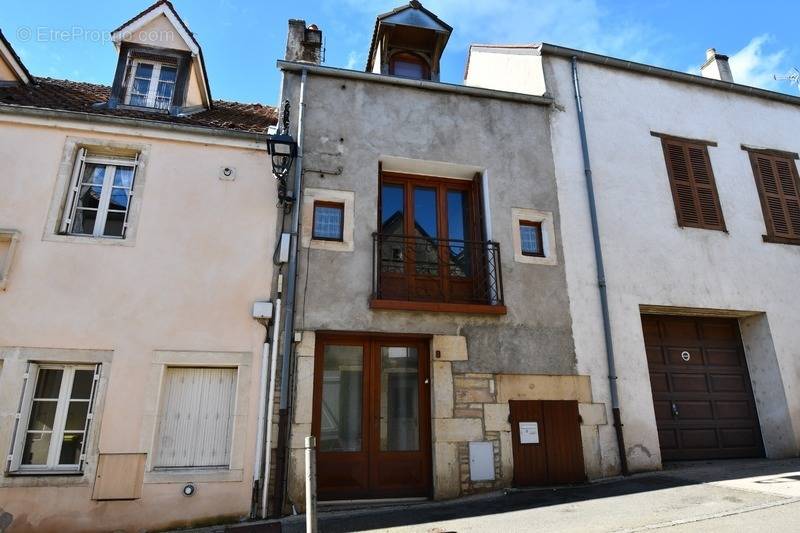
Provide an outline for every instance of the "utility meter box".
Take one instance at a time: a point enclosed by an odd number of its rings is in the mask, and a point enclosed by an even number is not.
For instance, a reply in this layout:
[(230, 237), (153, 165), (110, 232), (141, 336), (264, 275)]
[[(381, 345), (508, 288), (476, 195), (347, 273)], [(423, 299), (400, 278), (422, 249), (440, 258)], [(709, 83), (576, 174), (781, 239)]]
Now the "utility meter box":
[(268, 319), (272, 318), (273, 310), (273, 306), (272, 302), (268, 301), (256, 301), (253, 305), (252, 314), (253, 318), (258, 319)]

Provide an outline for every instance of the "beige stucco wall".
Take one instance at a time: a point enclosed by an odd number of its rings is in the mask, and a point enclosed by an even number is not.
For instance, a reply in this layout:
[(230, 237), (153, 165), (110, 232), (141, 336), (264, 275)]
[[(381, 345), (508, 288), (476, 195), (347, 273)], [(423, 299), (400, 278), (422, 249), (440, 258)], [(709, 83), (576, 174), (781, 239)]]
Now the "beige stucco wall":
[[(38, 348), (100, 350), (111, 352), (110, 363), (104, 366), (106, 384), (101, 419), (95, 420), (95, 438), (89, 440), (87, 475), (78, 478), (0, 477), (0, 512), (12, 515), (10, 531), (135, 530), (183, 526), (196, 521), (247, 515), (250, 507), (259, 365), (264, 328), (249, 316), (253, 300), (269, 298), (275, 228), (275, 180), (270, 176), (263, 149), (254, 143), (209, 136), (129, 130), (115, 127), (0, 116), (0, 226), (22, 231), (6, 291), (0, 293), (0, 349), (22, 347), (34, 358)], [(158, 364), (178, 357), (190, 365), (196, 353), (199, 364), (239, 365), (239, 391), (230, 471), (215, 473), (146, 474), (141, 499), (128, 502), (98, 502), (90, 500), (97, 453), (152, 452), (152, 404), (158, 393)], [(67, 138), (75, 137), (149, 145), (134, 246), (107, 245), (76, 239), (72, 242), (49, 240), (48, 212)], [(5, 360), (0, 378), (0, 445), (4, 458), (10, 447), (12, 421), (19, 399), (22, 366), (18, 358)], [(219, 180), (219, 169), (227, 165), (238, 169), (235, 181)], [(180, 491), (186, 481), (195, 481), (199, 490), (189, 499)]]
[(0, 81), (5, 82), (14, 82), (18, 81), (16, 75), (4, 58), (0, 55)]

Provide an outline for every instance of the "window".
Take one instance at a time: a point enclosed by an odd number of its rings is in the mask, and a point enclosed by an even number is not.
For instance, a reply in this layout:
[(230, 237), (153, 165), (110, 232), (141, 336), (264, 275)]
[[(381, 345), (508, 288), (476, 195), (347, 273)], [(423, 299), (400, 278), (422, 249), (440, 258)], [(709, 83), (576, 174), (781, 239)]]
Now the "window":
[(121, 239), (125, 237), (132, 194), (135, 172), (138, 162), (138, 157), (117, 157), (99, 154), (93, 155), (83, 148), (78, 151), (60, 230), (61, 234), (117, 238)]
[(415, 79), (430, 80), (430, 70), (427, 63), (422, 57), (412, 53), (396, 53), (391, 57), (390, 64), (390, 74), (400, 77)]
[(318, 240), (343, 241), (344, 204), (340, 203), (320, 201), (315, 201), (314, 206), (312, 238)]
[(0, 229), (0, 290), (4, 290), (8, 283), (9, 274), (11, 266), (15, 253), (16, 247), (21, 233), (17, 230), (12, 230)]
[(135, 59), (131, 63), (131, 76), (127, 87), (126, 104), (139, 107), (147, 107), (167, 110), (171, 106), (177, 75), (177, 66), (149, 60)]
[(542, 235), (542, 226), (541, 222), (536, 222), (520, 220), (519, 224), (521, 248), (522, 254), (526, 256), (541, 257), (545, 257)]
[(167, 367), (165, 373), (155, 459), (153, 464), (156, 469), (197, 468), (229, 468), (236, 389), (237, 372), (235, 368), (189, 367)]
[(100, 366), (31, 364), (28, 373), (11, 460), (11, 470), (22, 472), (81, 472), (85, 458), (86, 437), (93, 412), (93, 404)]
[(750, 150), (751, 163), (761, 202), (767, 230), (766, 240), (788, 243), (800, 243), (800, 180), (793, 156)]
[(678, 226), (726, 231), (724, 220), (707, 149), (708, 142), (686, 140), (669, 137), (662, 137), (662, 144), (678, 222)]

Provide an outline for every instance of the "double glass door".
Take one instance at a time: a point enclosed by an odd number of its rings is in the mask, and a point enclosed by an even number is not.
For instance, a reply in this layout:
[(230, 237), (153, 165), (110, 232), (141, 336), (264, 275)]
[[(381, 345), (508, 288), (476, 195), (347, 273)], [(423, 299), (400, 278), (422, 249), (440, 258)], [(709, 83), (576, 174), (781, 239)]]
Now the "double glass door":
[(427, 342), (414, 340), (333, 335), (319, 338), (315, 360), (314, 406), (312, 432), (317, 438), (317, 461), (318, 491), (320, 499), (341, 499), (412, 496), (427, 496), (430, 491), (430, 416)]

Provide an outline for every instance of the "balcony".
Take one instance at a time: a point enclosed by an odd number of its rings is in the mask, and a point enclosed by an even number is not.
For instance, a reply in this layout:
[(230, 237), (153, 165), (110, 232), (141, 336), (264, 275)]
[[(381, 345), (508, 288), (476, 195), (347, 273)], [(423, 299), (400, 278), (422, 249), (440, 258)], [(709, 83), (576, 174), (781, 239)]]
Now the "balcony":
[(441, 239), (419, 236), (374, 233), (373, 238), (373, 276), (371, 309), (384, 309), (487, 314), (506, 314), (506, 308), (504, 304), (499, 243), (489, 241), (472, 241)]

